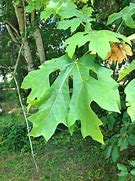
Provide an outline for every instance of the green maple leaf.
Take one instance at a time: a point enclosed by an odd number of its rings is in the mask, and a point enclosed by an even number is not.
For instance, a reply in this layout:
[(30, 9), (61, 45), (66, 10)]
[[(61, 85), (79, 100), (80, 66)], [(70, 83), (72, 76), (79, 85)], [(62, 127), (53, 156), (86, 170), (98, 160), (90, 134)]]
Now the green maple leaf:
[(132, 121), (135, 121), (135, 79), (133, 80), (126, 86), (125, 91), (126, 96), (127, 106), (127, 108), (128, 106), (127, 111)]
[(60, 17), (64, 19), (65, 18), (70, 18), (76, 16), (78, 16), (80, 13), (80, 11), (78, 10), (76, 5), (70, 0), (65, 0), (67, 1), (61, 0), (50, 0), (46, 6), (44, 10), (45, 11), (42, 11), (41, 15), (41, 19), (46, 19), (50, 17), (52, 15), (54, 15), (55, 17), (56, 14), (60, 16)]
[(108, 24), (108, 25), (113, 23), (115, 21), (121, 18), (125, 23), (128, 27), (133, 28), (135, 28), (135, 22), (132, 16), (135, 14), (135, 3), (131, 3), (129, 4), (131, 5), (127, 6), (119, 12), (117, 13), (113, 13), (113, 14), (109, 16), (107, 24)]
[(62, 3), (61, 8), (58, 9), (57, 13), (61, 18), (65, 19), (70, 18), (75, 16), (79, 16), (81, 13), (77, 8), (77, 6), (70, 0), (65, 0), (67, 1), (62, 0)]
[(104, 30), (100, 30), (98, 31), (92, 31), (88, 33), (84, 32), (79, 32), (75, 34), (71, 37), (69, 38), (65, 41), (65, 45), (67, 45), (67, 47), (66, 51), (71, 58), (73, 57), (76, 47), (80, 47), (84, 45), (85, 43), (89, 42), (89, 50), (92, 51), (92, 50), (96, 51), (99, 56), (103, 59), (106, 59), (108, 52), (112, 51), (111, 50), (110, 43), (113, 42), (120, 42), (119, 38), (126, 42), (130, 44), (130, 41), (124, 36), (120, 34), (112, 32), (113, 31)]
[[(61, 123), (65, 125), (70, 128), (74, 125), (77, 120), (81, 120), (81, 130), (83, 137), (90, 136), (95, 140), (103, 143), (103, 136), (100, 129), (100, 125), (102, 125), (102, 123), (90, 106), (93, 100), (103, 108), (109, 111), (114, 111), (119, 112), (120, 104), (118, 89), (118, 84), (111, 78), (112, 71), (103, 67), (99, 66), (93, 62), (95, 56), (91, 55), (87, 55), (78, 60), (74, 60), (70, 59), (67, 55), (62, 56), (62, 57), (48, 61), (46, 65), (45, 63), (38, 71), (43, 71), (49, 72), (52, 66), (52, 73), (55, 69), (60, 71), (59, 75), (51, 86), (46, 90), (44, 92), (40, 98), (35, 102), (39, 109), (36, 113), (29, 117), (29, 119), (33, 124), (33, 128), (30, 135), (35, 136), (44, 136), (46, 140), (50, 139), (50, 138), (54, 133), (58, 125)], [(37, 89), (37, 94), (35, 87), (40, 87), (41, 79), (38, 83), (36, 78), (35, 84), (33, 79), (31, 80), (26, 77), (23, 83), (24, 88), (29, 84), (29, 88), (34, 89), (34, 95), (32, 98), (39, 97), (41, 90)], [(72, 95), (70, 94), (69, 79), (73, 79), (73, 88)], [(90, 76), (89, 71), (93, 71), (97, 76), (97, 78)], [(44, 81), (44, 85), (48, 79), (45, 79), (40, 74), (39, 72), (39, 80), (41, 77)], [(33, 102), (30, 103), (33, 104)]]
[[(92, 15), (93, 9), (90, 7), (85, 6), (80, 10), (79, 10), (74, 17), (75, 18), (69, 19), (65, 19), (65, 18), (64, 16), (64, 20), (60, 21), (58, 24), (58, 29), (62, 29), (65, 30), (71, 27), (71, 32), (73, 33), (80, 25), (81, 24), (86, 28), (87, 26), (90, 27), (89, 30), (91, 29), (91, 25), (90, 22), (94, 19), (90, 18)], [(76, 6), (75, 8), (77, 8)]]
[(71, 27), (71, 31), (72, 33), (78, 28), (81, 23), (85, 28), (86, 29), (90, 30), (91, 28), (91, 23), (89, 22), (93, 21), (93, 18), (90, 18), (92, 14), (93, 10), (91, 7), (84, 6), (83, 8), (78, 10), (77, 6), (70, 0), (59, 0), (61, 1), (56, 0), (52, 0), (50, 1), (49, 1), (45, 8), (41, 13), (41, 19), (46, 19), (53, 15), (52, 18), (58, 15), (60, 16), (61, 20), (58, 24), (58, 29), (63, 29), (65, 30)]
[(51, 16), (51, 15), (55, 15), (57, 11), (58, 7), (59, 9), (61, 5), (61, 1), (57, 0), (51, 0), (46, 4), (45, 8), (41, 13), (40, 17), (41, 19), (45, 19), (45, 20)]
[(81, 23), (81, 20), (78, 18), (74, 18), (70, 20), (66, 20), (60, 21), (58, 25), (58, 29), (62, 29), (65, 30), (69, 28), (70, 26), (71, 28), (71, 32), (74, 32), (78, 27)]

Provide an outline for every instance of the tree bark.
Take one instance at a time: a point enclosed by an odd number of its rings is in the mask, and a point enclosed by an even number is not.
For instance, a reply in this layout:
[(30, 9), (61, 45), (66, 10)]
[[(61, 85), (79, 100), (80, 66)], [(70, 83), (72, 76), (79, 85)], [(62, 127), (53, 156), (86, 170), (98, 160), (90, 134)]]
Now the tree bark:
[(23, 40), (23, 44), (24, 56), (26, 61), (28, 65), (28, 71), (30, 71), (34, 69), (33, 60), (32, 62), (32, 57), (29, 45), (27, 39), (25, 39)]
[[(37, 51), (39, 56), (40, 62), (41, 64), (45, 62), (46, 58), (45, 53), (43, 42), (40, 30), (41, 29), (37, 28), (36, 29), (33, 33), (34, 38), (36, 43)], [(35, 18), (35, 12), (32, 12), (31, 15), (31, 22), (34, 22)]]
[(46, 61), (45, 53), (44, 49), (43, 42), (40, 31), (38, 28), (34, 31), (33, 35), (36, 43), (37, 50), (40, 60), (41, 65), (43, 62), (44, 64), (45, 59)]
[(25, 21), (24, 16), (25, 18), (24, 13), (24, 8), (22, 4), (23, 3), (18, 3), (20, 4), (13, 6), (15, 7), (15, 11), (18, 23), (21, 36), (24, 31), (25, 33)]

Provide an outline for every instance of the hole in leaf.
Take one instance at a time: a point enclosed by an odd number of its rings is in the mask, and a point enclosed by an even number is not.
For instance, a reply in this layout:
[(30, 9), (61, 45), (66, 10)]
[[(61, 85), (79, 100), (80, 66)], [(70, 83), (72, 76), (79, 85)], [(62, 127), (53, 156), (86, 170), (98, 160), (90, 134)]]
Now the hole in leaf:
[(91, 70), (89, 70), (89, 75), (97, 80), (98, 80), (97, 74), (93, 71)]

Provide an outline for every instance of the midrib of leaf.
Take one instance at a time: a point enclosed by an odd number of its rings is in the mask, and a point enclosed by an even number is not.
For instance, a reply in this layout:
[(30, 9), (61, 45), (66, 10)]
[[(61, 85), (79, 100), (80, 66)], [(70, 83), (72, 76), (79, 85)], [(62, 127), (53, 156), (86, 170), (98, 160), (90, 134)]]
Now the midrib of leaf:
[[(81, 74), (79, 70), (78, 63), (76, 63), (76, 66), (79, 73), (80, 79), (81, 77), (82, 83), (84, 80), (82, 78)], [(82, 65), (83, 65), (83, 64), (82, 63)]]
[[(83, 80), (81, 73), (79, 69), (79, 68), (78, 64), (81, 64), (81, 66), (84, 66), (84, 64), (79, 62), (79, 63), (76, 62), (76, 66), (80, 79), (82, 82), (80, 87), (79, 88), (78, 93), (79, 91), (78, 96), (79, 96), (83, 86), (85, 85), (85, 80)], [(78, 98), (77, 99), (78, 101)], [(77, 102), (76, 101), (76, 103), (77, 103)]]
[(64, 83), (67, 78), (68, 78), (69, 74), (71, 71), (74, 65), (74, 63), (70, 63), (73, 64), (72, 66), (67, 73), (62, 82), (60, 88), (59, 88), (54, 101), (51, 107), (49, 112), (48, 113), (47, 117), (49, 117), (50, 114), (54, 106), (58, 96), (60, 93)]

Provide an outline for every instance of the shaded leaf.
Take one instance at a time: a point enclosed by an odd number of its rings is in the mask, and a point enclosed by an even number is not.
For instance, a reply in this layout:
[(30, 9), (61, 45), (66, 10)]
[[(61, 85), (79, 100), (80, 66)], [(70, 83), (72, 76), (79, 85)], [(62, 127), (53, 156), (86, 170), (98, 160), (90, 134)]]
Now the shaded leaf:
[(108, 159), (110, 157), (112, 150), (112, 145), (110, 145), (106, 148), (105, 153), (105, 159)]
[(118, 146), (119, 146), (121, 151), (128, 148), (129, 143), (128, 142), (128, 138), (126, 137), (120, 137), (118, 140)]
[(113, 23), (115, 21), (121, 18), (125, 23), (128, 27), (133, 28), (135, 28), (135, 22), (133, 18), (132, 17), (133, 14), (134, 16), (135, 12), (135, 3), (131, 3), (129, 4), (131, 5), (127, 6), (119, 12), (117, 13), (115, 13), (109, 16), (107, 24), (108, 24), (108, 25)]
[(123, 164), (118, 163), (117, 166), (118, 169), (124, 172), (128, 173), (128, 171), (127, 167)]
[(133, 161), (130, 161), (130, 164), (135, 167), (135, 160), (131, 160)]
[(134, 120), (135, 122), (135, 79), (134, 79), (126, 86), (125, 90), (127, 105), (128, 109), (127, 107), (127, 111), (133, 123)]
[(132, 169), (130, 173), (133, 175), (135, 175), (135, 169)]
[(120, 155), (120, 151), (118, 146), (117, 145), (113, 148), (112, 153), (112, 159), (115, 163), (116, 162)]

